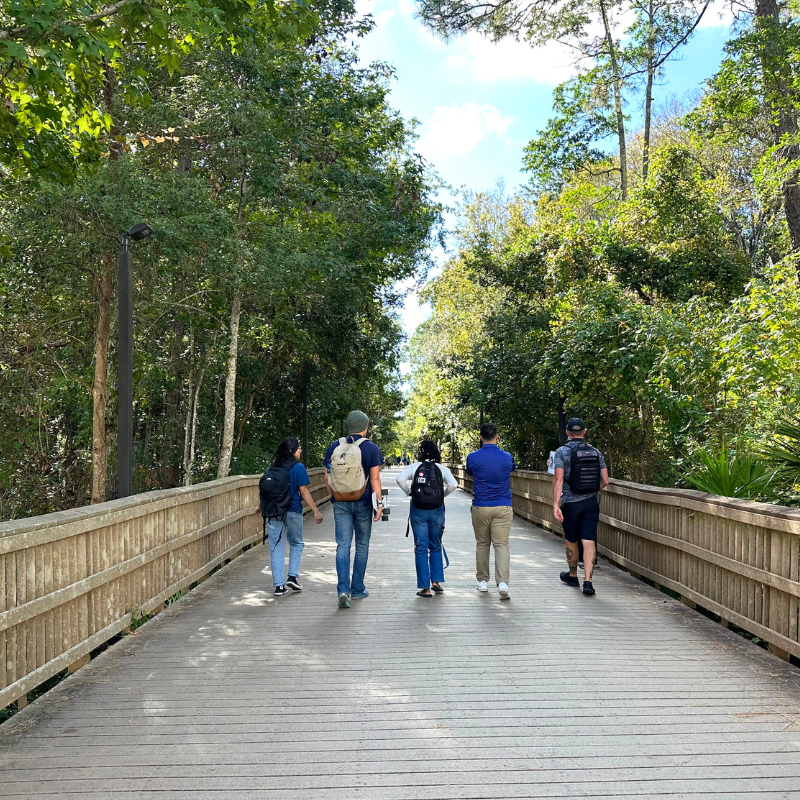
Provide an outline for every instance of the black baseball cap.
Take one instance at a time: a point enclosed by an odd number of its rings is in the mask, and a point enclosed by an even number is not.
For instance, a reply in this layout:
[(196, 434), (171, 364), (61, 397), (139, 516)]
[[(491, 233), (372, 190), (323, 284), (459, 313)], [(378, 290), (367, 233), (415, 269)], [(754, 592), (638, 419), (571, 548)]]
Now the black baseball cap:
[(567, 430), (574, 432), (579, 432), (585, 430), (586, 427), (584, 421), (580, 418), (570, 418), (567, 424)]

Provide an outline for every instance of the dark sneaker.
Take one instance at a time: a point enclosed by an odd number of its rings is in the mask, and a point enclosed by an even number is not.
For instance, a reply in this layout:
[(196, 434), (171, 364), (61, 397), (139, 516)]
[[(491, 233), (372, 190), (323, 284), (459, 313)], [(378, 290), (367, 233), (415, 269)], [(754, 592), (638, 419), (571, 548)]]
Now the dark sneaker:
[(359, 599), (363, 599), (369, 596), (369, 593), (367, 589), (365, 589), (361, 592), (352, 594), (352, 599), (358, 600)]
[(570, 586), (579, 587), (580, 585), (579, 579), (575, 576), (571, 576), (569, 572), (561, 572), (560, 577), (561, 581)]
[(583, 594), (588, 596), (589, 595), (595, 595), (595, 591), (590, 581), (584, 581), (583, 586)]
[(338, 607), (341, 609), (346, 608), (350, 608), (350, 598), (348, 594), (343, 592), (338, 595)]
[(297, 591), (302, 591), (302, 588), (297, 577), (295, 576), (289, 576), (287, 580), (287, 584), (292, 590)]
[(287, 594), (288, 590), (285, 585), (275, 587), (274, 594), (276, 596), (282, 596)]

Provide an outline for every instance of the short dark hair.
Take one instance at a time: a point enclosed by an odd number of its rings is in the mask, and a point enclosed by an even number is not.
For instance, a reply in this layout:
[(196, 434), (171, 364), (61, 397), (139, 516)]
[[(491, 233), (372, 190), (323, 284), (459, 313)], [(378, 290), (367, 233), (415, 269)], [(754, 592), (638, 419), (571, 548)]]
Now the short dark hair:
[(429, 440), (423, 440), (420, 444), (416, 455), (416, 459), (421, 462), (426, 460), (433, 461), (437, 463), (441, 463), (441, 457), (439, 449), (433, 441)]
[(480, 428), (480, 437), (485, 441), (495, 439), (498, 435), (498, 429), (495, 423), (488, 422), (481, 425)]

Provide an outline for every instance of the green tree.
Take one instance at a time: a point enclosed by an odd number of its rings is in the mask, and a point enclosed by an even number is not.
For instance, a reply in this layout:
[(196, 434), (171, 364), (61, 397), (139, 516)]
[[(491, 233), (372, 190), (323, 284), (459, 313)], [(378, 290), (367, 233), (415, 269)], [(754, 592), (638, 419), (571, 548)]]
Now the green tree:
[[(158, 0), (146, 3), (136, 0), (83, 0), (77, 3), (63, 0), (42, 4), (31, 0), (8, 0), (0, 10), (0, 96), (4, 101), (0, 113), (0, 165), (7, 179), (30, 177), (73, 178), (79, 161), (98, 157), (110, 145), (99, 140), (110, 135), (112, 148), (118, 143), (111, 106), (113, 98), (121, 89), (128, 101), (149, 96), (149, 83), (158, 69), (175, 71), (197, 42), (216, 40), (229, 46), (269, 30), (290, 40), (306, 37), (318, 18), (317, 8), (327, 5), (302, 2), (275, 4), (249, 0)], [(134, 49), (141, 55), (132, 71), (124, 69), (131, 63), (125, 54)]]

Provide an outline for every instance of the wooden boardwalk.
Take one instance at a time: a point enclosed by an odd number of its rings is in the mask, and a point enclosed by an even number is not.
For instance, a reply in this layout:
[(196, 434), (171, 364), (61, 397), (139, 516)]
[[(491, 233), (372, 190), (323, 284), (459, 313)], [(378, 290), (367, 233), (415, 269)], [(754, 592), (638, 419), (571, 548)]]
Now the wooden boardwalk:
[(274, 600), (266, 549), (254, 548), (147, 624), (0, 727), (0, 798), (227, 799), (292, 797), (357, 800), (456, 800), (472, 798), (644, 797), (800, 799), (800, 671), (604, 562), (595, 575), (596, 597), (587, 598), (557, 580), (564, 563), (562, 539), (516, 519), (512, 533), (511, 601), (501, 603), (494, 586), (487, 596), (475, 592), (473, 539), (469, 521), (469, 497), (460, 491), (448, 501), (445, 539), (450, 561), (443, 597), (417, 598), (411, 538), (404, 539), (406, 505), (390, 474), (383, 477), (392, 487), (393, 521), (374, 525), (367, 580), (370, 596), (344, 611), (336, 608), (332, 508), (320, 527), (307, 520), (301, 593)]

